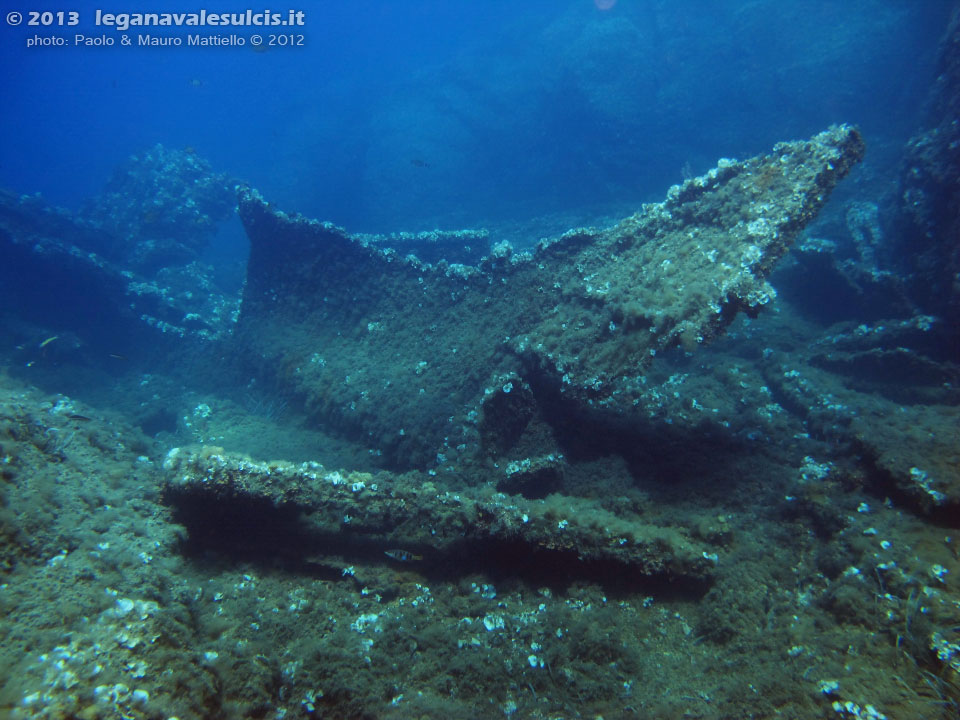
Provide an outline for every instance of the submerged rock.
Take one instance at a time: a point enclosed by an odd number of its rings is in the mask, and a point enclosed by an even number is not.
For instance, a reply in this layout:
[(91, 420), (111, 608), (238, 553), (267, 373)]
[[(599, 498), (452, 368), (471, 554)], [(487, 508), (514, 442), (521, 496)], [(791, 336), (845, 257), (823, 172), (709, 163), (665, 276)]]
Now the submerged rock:
[(955, 8), (941, 42), (937, 66), (937, 76), (927, 100), (925, 129), (909, 140), (904, 150), (898, 190), (900, 202), (891, 221), (895, 229), (894, 254), (911, 296), (925, 313), (941, 316), (957, 331), (960, 327), (960, 246), (957, 241), (960, 230), (960, 123), (957, 119), (960, 114), (960, 8)]
[(85, 203), (84, 215), (93, 224), (103, 229), (103, 235), (114, 240), (106, 252), (111, 259), (142, 274), (151, 274), (160, 268), (187, 264), (195, 260), (217, 231), (217, 224), (229, 217), (234, 208), (234, 182), (225, 174), (215, 173), (209, 163), (190, 148), (183, 150), (167, 148), (159, 144), (139, 154), (131, 156), (115, 170), (101, 194)]
[(253, 189), (241, 189), (239, 210), (252, 246), (238, 335), (240, 353), (303, 399), (304, 407), (315, 419), (377, 449), (396, 467), (426, 466), (440, 449), (474, 450), (478, 443), (474, 420), (483, 399), (507, 373), (566, 398), (573, 406), (629, 415), (640, 392), (642, 370), (659, 351), (681, 344), (690, 350), (720, 334), (741, 310), (753, 315), (776, 296), (765, 277), (826, 200), (835, 185), (863, 155), (864, 145), (858, 130), (840, 125), (807, 140), (778, 144), (771, 154), (743, 161), (723, 160), (712, 171), (670, 189), (664, 202), (644, 206), (640, 212), (606, 229), (580, 228), (539, 244), (532, 253), (515, 253), (508, 243), (499, 243), (477, 264), (424, 263), (331, 225), (277, 211)]

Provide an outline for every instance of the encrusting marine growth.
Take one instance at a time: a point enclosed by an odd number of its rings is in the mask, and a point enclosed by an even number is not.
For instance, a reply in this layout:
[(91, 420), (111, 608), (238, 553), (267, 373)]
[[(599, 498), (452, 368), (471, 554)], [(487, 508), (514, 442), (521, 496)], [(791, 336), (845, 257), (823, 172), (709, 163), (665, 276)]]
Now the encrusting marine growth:
[(776, 294), (764, 278), (826, 201), (838, 181), (864, 156), (864, 142), (855, 127), (835, 126), (806, 141), (779, 143), (770, 154), (743, 161), (721, 160), (716, 168), (669, 190), (665, 202), (652, 204), (608, 229), (573, 229), (560, 237), (541, 241), (532, 252), (515, 252), (508, 243), (499, 243), (476, 265), (422, 262), (333, 226), (276, 210), (253, 189), (241, 188), (239, 211), (252, 245), (238, 332), (240, 347), (251, 363), (304, 403), (305, 410), (323, 425), (336, 427), (378, 449), (396, 467), (424, 467), (440, 452), (472, 444), (471, 422), (486, 395), (511, 391), (510, 374), (555, 392), (578, 407), (611, 415), (630, 415), (647, 364), (659, 351), (681, 344), (691, 349), (721, 333), (741, 310), (753, 315)]

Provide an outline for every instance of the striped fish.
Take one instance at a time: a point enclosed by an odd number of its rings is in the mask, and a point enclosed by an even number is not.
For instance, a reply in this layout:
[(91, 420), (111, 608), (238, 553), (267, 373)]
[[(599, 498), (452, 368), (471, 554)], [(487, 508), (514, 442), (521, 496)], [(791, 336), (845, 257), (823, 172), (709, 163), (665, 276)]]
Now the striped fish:
[(384, 552), (385, 555), (393, 560), (400, 562), (414, 562), (423, 560), (422, 555), (412, 553), (406, 550), (400, 549), (389, 549)]

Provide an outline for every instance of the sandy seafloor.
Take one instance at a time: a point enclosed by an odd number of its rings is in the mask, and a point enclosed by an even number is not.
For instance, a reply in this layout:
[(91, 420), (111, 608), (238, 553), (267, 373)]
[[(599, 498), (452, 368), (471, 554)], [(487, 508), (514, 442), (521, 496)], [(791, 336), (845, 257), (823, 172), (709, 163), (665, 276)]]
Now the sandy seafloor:
[[(414, 718), (529, 717), (534, 718), (957, 717), (960, 552), (955, 531), (887, 497), (850, 439), (856, 434), (876, 453), (896, 453), (908, 430), (891, 433), (888, 418), (901, 414), (910, 433), (940, 439), (930, 447), (957, 462), (956, 406), (904, 405), (805, 363), (805, 350), (824, 330), (799, 318), (784, 299), (775, 310), (754, 321), (739, 319), (727, 337), (693, 355), (678, 354), (652, 367), (648, 384), (663, 406), (651, 443), (627, 460), (615, 454), (579, 452), (567, 485), (601, 509), (635, 512), (654, 525), (682, 528), (718, 555), (715, 582), (695, 591), (659, 583), (607, 587), (554, 574), (546, 582), (489, 570), (440, 575), (420, 572), (416, 563), (376, 556), (288, 558), (196, 546), (162, 500), (163, 459), (172, 447), (203, 443), (265, 459), (319, 460), (327, 467), (363, 467), (363, 453), (304, 428), (294, 410), (230, 397), (192, 365), (155, 373), (126, 373), (108, 387), (95, 371), (70, 368), (70, 357), (39, 355), (29, 368), (8, 365), (0, 378), (0, 520), (2, 713), (48, 718)], [(810, 431), (810, 416), (784, 407), (785, 391), (770, 382), (775, 376), (804, 377), (818, 397), (856, 417), (860, 427), (831, 439)], [(177, 415), (176, 431), (148, 437), (130, 422), (150, 403)], [(442, 490), (455, 476), (431, 479)], [(563, 504), (562, 495), (541, 502)]]

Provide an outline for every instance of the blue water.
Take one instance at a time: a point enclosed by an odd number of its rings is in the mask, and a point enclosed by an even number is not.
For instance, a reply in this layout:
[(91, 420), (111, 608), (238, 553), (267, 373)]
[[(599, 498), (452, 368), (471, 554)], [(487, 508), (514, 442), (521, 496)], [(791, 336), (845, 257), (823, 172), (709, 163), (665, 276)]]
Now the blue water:
[[(620, 0), (604, 11), (592, 0), (548, 0), (467, 2), (362, 0), (306, 4), (303, 46), (254, 51), (250, 48), (26, 48), (25, 39), (58, 31), (72, 40), (74, 29), (2, 27), (0, 91), (3, 98), (0, 186), (24, 193), (40, 192), (52, 203), (73, 208), (98, 191), (121, 160), (159, 142), (171, 148), (192, 147), (216, 168), (251, 183), (278, 204), (361, 231), (473, 226), (559, 213), (584, 219), (661, 196), (664, 187), (712, 167), (718, 157), (744, 157), (767, 149), (777, 140), (808, 136), (837, 121), (861, 124), (876, 155), (887, 142), (897, 146), (915, 129), (949, 3), (869, 1)], [(93, 25), (94, 2), (78, 2), (79, 32), (118, 39), (124, 33)], [(161, 10), (197, 10), (196, 2), (164, 2)], [(141, 2), (104, 11), (158, 10)], [(236, 10), (235, 4), (220, 3), (209, 10)]]

